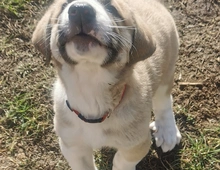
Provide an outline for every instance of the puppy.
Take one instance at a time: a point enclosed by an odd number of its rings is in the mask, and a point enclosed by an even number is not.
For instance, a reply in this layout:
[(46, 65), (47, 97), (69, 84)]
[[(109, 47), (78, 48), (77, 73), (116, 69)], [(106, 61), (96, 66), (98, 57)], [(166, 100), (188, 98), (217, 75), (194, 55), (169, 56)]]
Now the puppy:
[[(53, 96), (55, 116), (54, 120), (55, 130), (58, 136), (61, 150), (73, 170), (96, 170), (93, 159), (93, 150), (105, 146), (117, 148), (117, 152), (113, 161), (113, 170), (135, 170), (136, 165), (148, 152), (151, 143), (150, 128), (154, 131), (154, 135), (158, 148), (160, 145), (164, 152), (171, 150), (180, 142), (181, 136), (175, 122), (172, 107), (171, 89), (172, 89), (175, 65), (177, 59), (179, 43), (177, 30), (173, 19), (164, 6), (155, 0), (141, 0), (137, 1), (129, 0), (55, 0), (46, 13), (39, 22), (33, 34), (33, 45), (46, 57), (47, 63), (52, 59), (58, 74), (54, 87)], [(155, 121), (150, 124), (152, 109), (155, 115)]]

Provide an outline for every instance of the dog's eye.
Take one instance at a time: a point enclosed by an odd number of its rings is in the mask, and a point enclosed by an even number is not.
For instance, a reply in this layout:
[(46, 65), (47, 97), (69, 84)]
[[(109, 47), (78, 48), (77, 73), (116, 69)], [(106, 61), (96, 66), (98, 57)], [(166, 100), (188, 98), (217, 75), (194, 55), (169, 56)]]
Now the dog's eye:
[(122, 18), (122, 17), (118, 12), (116, 8), (112, 5), (111, 4), (107, 4), (106, 7), (107, 11), (115, 16), (115, 17)]
[(117, 11), (115, 7), (110, 4), (107, 4), (106, 7), (107, 10), (112, 13), (116, 13)]
[(104, 5), (106, 5), (110, 3), (110, 0), (100, 0), (100, 4), (101, 3)]
[(68, 4), (67, 2), (63, 4), (62, 7), (62, 12)]
[(68, 3), (70, 3), (74, 0), (67, 0)]

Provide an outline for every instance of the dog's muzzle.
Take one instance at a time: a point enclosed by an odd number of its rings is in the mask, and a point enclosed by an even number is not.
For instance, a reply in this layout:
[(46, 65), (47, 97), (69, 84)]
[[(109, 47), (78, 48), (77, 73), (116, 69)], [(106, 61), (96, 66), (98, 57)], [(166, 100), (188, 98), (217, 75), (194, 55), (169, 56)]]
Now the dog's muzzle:
[(63, 46), (68, 42), (72, 41), (74, 44), (76, 49), (80, 52), (87, 52), (92, 47), (98, 46), (102, 46), (104, 44), (98, 39), (97, 39), (96, 35), (98, 31), (96, 17), (96, 12), (94, 8), (89, 3), (83, 2), (75, 2), (68, 7), (68, 25), (58, 28), (60, 29), (59, 42), (60, 46)]

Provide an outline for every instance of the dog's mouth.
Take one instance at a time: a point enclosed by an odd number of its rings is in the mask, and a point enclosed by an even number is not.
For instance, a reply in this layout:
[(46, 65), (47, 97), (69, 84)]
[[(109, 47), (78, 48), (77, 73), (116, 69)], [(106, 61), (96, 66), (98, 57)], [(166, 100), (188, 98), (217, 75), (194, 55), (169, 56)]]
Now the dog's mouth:
[(84, 55), (91, 51), (95, 52), (96, 51), (101, 49), (105, 50), (109, 55), (109, 50), (110, 52), (112, 48), (100, 40), (96, 37), (90, 34), (87, 34), (81, 31), (80, 33), (73, 33), (73, 31), (68, 34), (67, 34), (65, 30), (60, 30), (58, 36), (58, 43), (57, 43), (60, 54), (64, 59), (66, 62), (76, 64), (77, 62), (70, 56), (74, 56), (76, 54), (83, 56)]
[(90, 34), (88, 34), (82, 31), (79, 33), (74, 33), (72, 32), (68, 34), (65, 33), (65, 31), (60, 31), (58, 42), (60, 47), (64, 46), (68, 43), (70, 43), (72, 42), (75, 48), (80, 52), (85, 52), (90, 50), (90, 49), (95, 47), (108, 48), (108, 47), (105, 43), (101, 42), (98, 38)]
[(77, 34), (71, 38), (71, 40), (79, 51), (80, 49), (84, 48), (89, 48), (97, 46), (101, 46), (101, 47), (105, 45), (95, 37), (93, 36), (82, 32), (82, 33)]

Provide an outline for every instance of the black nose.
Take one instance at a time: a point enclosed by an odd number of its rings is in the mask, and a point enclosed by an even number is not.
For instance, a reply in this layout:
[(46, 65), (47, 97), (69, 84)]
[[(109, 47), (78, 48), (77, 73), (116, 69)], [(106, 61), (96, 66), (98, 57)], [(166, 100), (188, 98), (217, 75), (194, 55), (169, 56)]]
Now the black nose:
[(79, 24), (88, 23), (95, 19), (96, 13), (94, 9), (90, 4), (83, 2), (80, 2), (76, 3), (70, 6), (69, 9), (68, 13), (69, 15), (69, 20), (75, 23), (75, 24)]

